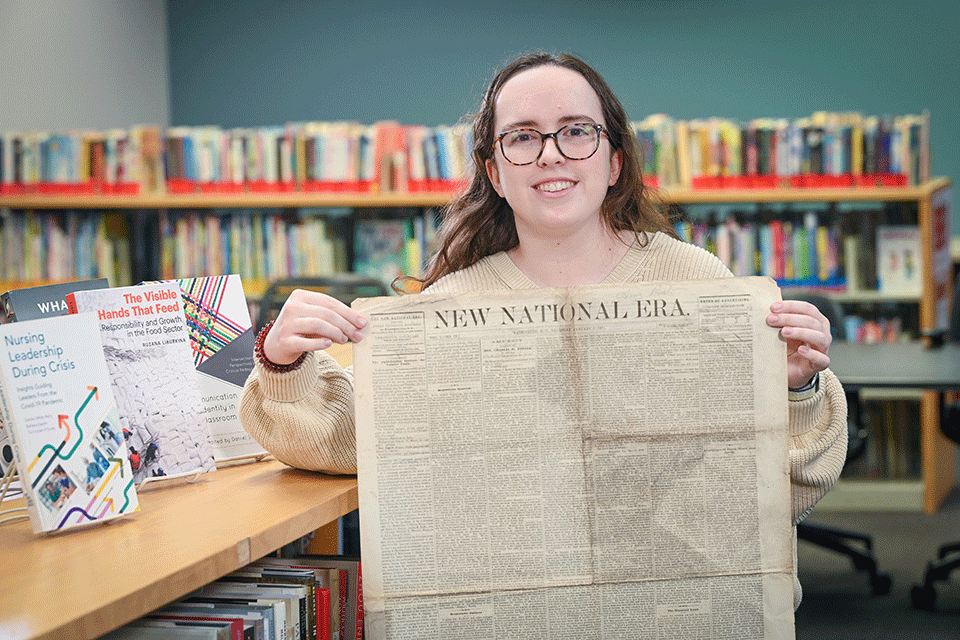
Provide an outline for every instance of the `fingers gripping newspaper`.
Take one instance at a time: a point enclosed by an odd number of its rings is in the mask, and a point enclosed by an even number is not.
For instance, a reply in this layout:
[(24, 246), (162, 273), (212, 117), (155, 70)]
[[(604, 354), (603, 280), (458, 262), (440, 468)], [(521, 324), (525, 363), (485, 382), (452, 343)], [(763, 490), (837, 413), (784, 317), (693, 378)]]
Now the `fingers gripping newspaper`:
[(794, 635), (785, 345), (764, 319), (780, 292), (771, 278), (751, 278), (364, 299), (353, 305), (370, 320), (363, 340), (354, 347), (361, 533), (367, 637), (376, 640), (551, 638), (788, 639)]

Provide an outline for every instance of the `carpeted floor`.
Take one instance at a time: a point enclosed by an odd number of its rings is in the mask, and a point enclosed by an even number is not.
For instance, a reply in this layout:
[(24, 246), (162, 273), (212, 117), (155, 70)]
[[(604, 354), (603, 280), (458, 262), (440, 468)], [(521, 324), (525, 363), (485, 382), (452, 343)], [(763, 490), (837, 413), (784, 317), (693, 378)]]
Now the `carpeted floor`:
[(960, 640), (960, 570), (953, 572), (950, 582), (936, 583), (935, 611), (919, 611), (911, 606), (910, 590), (913, 585), (922, 582), (928, 562), (936, 556), (939, 545), (960, 541), (960, 491), (955, 490), (938, 513), (931, 516), (918, 513), (888, 512), (812, 513), (808, 521), (871, 534), (880, 571), (888, 574), (893, 580), (889, 595), (872, 596), (867, 574), (854, 571), (850, 559), (803, 541), (798, 546), (799, 577), (804, 590), (804, 598), (796, 614), (797, 640)]

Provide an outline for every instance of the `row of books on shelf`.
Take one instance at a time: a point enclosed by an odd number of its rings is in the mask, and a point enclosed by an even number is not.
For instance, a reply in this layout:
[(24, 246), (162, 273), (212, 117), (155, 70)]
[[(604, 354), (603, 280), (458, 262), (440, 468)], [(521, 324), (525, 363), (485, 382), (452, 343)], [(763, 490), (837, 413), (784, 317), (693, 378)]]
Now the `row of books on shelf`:
[(643, 172), (661, 186), (701, 189), (736, 188), (899, 186), (923, 184), (930, 176), (929, 114), (876, 117), (854, 113), (817, 112), (805, 118), (759, 118), (745, 122), (721, 118), (681, 120), (662, 114), (652, 115), (633, 125), (643, 153)]
[(886, 342), (890, 343), (913, 339), (917, 337), (905, 329), (902, 318), (881, 316), (869, 317), (854, 314), (844, 315), (844, 331), (848, 341), (863, 344), (876, 344)]
[(0, 194), (152, 194), (156, 193), (325, 192), (362, 192), (453, 191), (463, 183), (470, 164), (471, 128), (465, 124), (435, 126), (407, 125), (386, 121), (368, 125), (343, 121), (292, 123), (276, 126), (224, 129), (217, 126), (179, 127), (136, 126), (128, 130), (3, 132), (0, 137)]
[(287, 123), (281, 126), (225, 130), (217, 126), (171, 128), (167, 130), (165, 161), (168, 191), (176, 193), (217, 192), (355, 191), (362, 192), (452, 191), (465, 181), (469, 169), (472, 145), (472, 129), (465, 124), (429, 126), (421, 125), (403, 125), (394, 121), (383, 121), (371, 125), (339, 121), (328, 122)]
[(9, 195), (32, 193), (56, 195), (105, 193), (130, 195), (161, 192), (165, 190), (164, 152), (164, 135), (161, 127), (154, 125), (138, 125), (125, 129), (116, 128), (103, 131), (35, 131), (23, 132), (7, 131), (0, 134), (0, 194)]
[(861, 399), (860, 406), (864, 434), (862, 454), (846, 464), (841, 477), (850, 479), (919, 480), (922, 476), (922, 471), (919, 417), (921, 413), (918, 399), (886, 398), (882, 399)]
[[(318, 210), (301, 209), (294, 211), (255, 209), (210, 212), (162, 211), (159, 215), (159, 277), (169, 279), (200, 273), (238, 273), (247, 282), (352, 271), (380, 278), (388, 283), (400, 275), (419, 275), (436, 233), (435, 219), (431, 214), (388, 218), (333, 216)], [(120, 285), (131, 284), (131, 251), (127, 220), (122, 214), (89, 211), (43, 212), (28, 211), (16, 215), (0, 208), (0, 282), (52, 282), (103, 277)]]
[(269, 281), (289, 277), (317, 275), (351, 271), (378, 278), (388, 285), (399, 275), (420, 275), (436, 233), (435, 218), (431, 214), (388, 218), (359, 217), (333, 218), (325, 214), (301, 210), (296, 213), (279, 211), (246, 210), (233, 213), (208, 214), (192, 212), (161, 212), (161, 272), (163, 278), (175, 278), (187, 273), (237, 273), (246, 281)]
[[(432, 126), (383, 121), (372, 124), (338, 122), (290, 122), (282, 125), (226, 129), (216, 126), (162, 128), (152, 125), (102, 131), (57, 131), (5, 132), (0, 135), (0, 194), (159, 193), (315, 192), (330, 191), (375, 192), (453, 191), (464, 183), (472, 169), (472, 130), (468, 123)], [(719, 188), (833, 187), (920, 184), (929, 178), (929, 114), (881, 117), (850, 113), (817, 112), (806, 118), (760, 118), (745, 122), (721, 118), (682, 120), (658, 113), (631, 124), (642, 150), (643, 172), (652, 184), (662, 187)]]
[(0, 469), (5, 475), (14, 461), (35, 533), (86, 525), (137, 511), (137, 484), (214, 470), (217, 461), (266, 455), (264, 450), (240, 425), (237, 410), (240, 392), (253, 363), (254, 334), (240, 277), (233, 275), (190, 278), (111, 288), (106, 278), (11, 290), (3, 294), (0, 351)]
[[(248, 282), (350, 271), (377, 277), (388, 283), (399, 275), (419, 275), (436, 236), (436, 218), (430, 214), (381, 218), (362, 216), (332, 216), (321, 210), (302, 209), (295, 211), (256, 209), (250, 210), (164, 211), (159, 214), (159, 274), (164, 280), (199, 273), (237, 273)], [(919, 296), (922, 290), (921, 241), (917, 226), (905, 224), (876, 224), (883, 214), (870, 211), (837, 215), (831, 212), (809, 210), (802, 213), (731, 214), (721, 221), (717, 217), (677, 222), (676, 229), (681, 238), (717, 254), (736, 276), (768, 275), (781, 285), (878, 291), (890, 295)], [(104, 277), (121, 284), (130, 283), (130, 241), (122, 214), (89, 212), (37, 213), (27, 211), (22, 215), (0, 214), (0, 281), (33, 282)]]
[(218, 214), (197, 212), (160, 212), (160, 272), (163, 279), (189, 273), (238, 273), (244, 281), (272, 280), (286, 277), (330, 273), (350, 270), (345, 234), (335, 232), (339, 222), (325, 215), (301, 211), (294, 213), (277, 210), (245, 210)]
[(889, 295), (920, 296), (922, 289), (921, 248), (919, 229), (914, 225), (887, 225), (865, 224), (879, 217), (870, 212), (855, 214), (864, 224), (853, 229), (840, 217), (813, 211), (790, 214), (764, 214), (753, 217), (730, 215), (721, 221), (714, 217), (703, 220), (682, 220), (674, 225), (681, 239), (704, 248), (718, 256), (736, 276), (762, 275), (772, 277), (783, 287), (811, 287), (841, 290), (875, 290)]
[(55, 282), (103, 277), (114, 283), (127, 284), (131, 282), (131, 256), (127, 219), (123, 214), (86, 211), (46, 212), (27, 211), (21, 214), (13, 214), (10, 210), (0, 209), (0, 280), (11, 282)]
[(807, 212), (801, 221), (775, 219), (764, 221), (729, 216), (721, 222), (716, 219), (677, 222), (675, 228), (681, 239), (706, 249), (717, 256), (737, 276), (765, 275), (774, 278), (782, 286), (799, 285), (840, 287), (844, 284), (843, 271), (839, 248), (841, 241), (837, 225), (821, 225), (815, 213)]
[(268, 556), (229, 574), (147, 615), (103, 636), (103, 640), (177, 640), (181, 639), (226, 640), (362, 640), (364, 621), (361, 562), (358, 557), (305, 554), (289, 558)]

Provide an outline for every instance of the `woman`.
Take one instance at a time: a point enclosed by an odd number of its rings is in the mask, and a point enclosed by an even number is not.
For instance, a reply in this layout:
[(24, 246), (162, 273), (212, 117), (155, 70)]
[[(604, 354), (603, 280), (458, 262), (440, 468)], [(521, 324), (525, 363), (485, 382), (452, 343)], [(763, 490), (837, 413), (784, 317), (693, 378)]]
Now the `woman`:
[[(712, 254), (678, 240), (667, 219), (652, 203), (640, 175), (637, 146), (623, 108), (600, 75), (576, 57), (536, 53), (519, 58), (499, 72), (488, 89), (474, 124), (474, 159), (477, 169), (467, 190), (446, 208), (438, 251), (422, 280), (423, 291), (436, 293), (730, 277), (730, 271)], [(240, 412), (244, 427), (267, 449), (292, 466), (335, 473), (355, 473), (356, 462), (351, 371), (344, 371), (324, 351), (332, 342), (361, 341), (365, 318), (324, 294), (300, 291), (293, 293), (273, 325), (260, 332), (256, 366), (245, 386)], [(846, 447), (846, 406), (843, 391), (829, 366), (830, 327), (826, 318), (809, 302), (785, 301), (774, 303), (766, 324), (778, 328), (787, 345), (793, 522), (799, 522), (836, 480), (844, 462)], [(799, 584), (795, 581), (795, 606), (800, 600)]]

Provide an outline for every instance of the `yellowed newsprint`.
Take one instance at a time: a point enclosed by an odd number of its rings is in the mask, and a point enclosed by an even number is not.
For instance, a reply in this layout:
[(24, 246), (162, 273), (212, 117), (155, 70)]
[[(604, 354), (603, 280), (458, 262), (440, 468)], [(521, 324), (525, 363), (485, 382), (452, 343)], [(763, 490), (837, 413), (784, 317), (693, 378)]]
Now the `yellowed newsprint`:
[(683, 282), (372, 298), (354, 304), (370, 321), (354, 352), (364, 597), (369, 640), (537, 639), (794, 639), (785, 344), (764, 321), (780, 291), (770, 278), (753, 277)]

